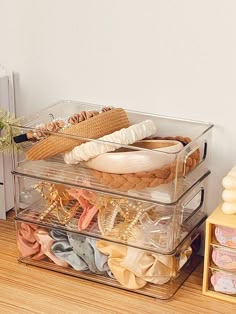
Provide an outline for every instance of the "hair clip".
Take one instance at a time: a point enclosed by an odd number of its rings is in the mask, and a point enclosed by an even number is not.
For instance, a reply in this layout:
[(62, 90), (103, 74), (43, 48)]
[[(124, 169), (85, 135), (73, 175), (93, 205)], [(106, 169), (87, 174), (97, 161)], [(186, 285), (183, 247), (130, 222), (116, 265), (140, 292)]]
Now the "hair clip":
[(66, 224), (74, 217), (79, 206), (79, 202), (73, 202), (71, 197), (66, 191), (62, 185), (45, 182), (41, 182), (33, 187), (33, 188), (40, 193), (47, 203), (48, 207), (40, 214), (39, 219), (42, 221), (51, 213), (57, 217), (58, 221), (62, 224)]
[[(171, 216), (161, 216), (157, 214), (153, 215), (152, 214), (152, 211), (148, 211), (150, 212), (145, 212), (140, 219), (140, 226), (143, 231), (145, 242), (150, 243), (155, 247), (159, 248), (157, 249), (169, 247), (168, 238), (168, 234), (170, 230), (169, 225), (169, 224), (171, 220)], [(153, 216), (154, 219), (152, 219), (152, 215)]]
[[(126, 242), (130, 237), (136, 237), (137, 232), (136, 227), (142, 214), (154, 205), (150, 203), (146, 203), (139, 201), (131, 200), (120, 198), (113, 198), (109, 197), (106, 201), (105, 206), (99, 206), (98, 221), (98, 225), (100, 230), (102, 234), (106, 235), (110, 235), (113, 229), (119, 225), (118, 230), (119, 228), (118, 237)], [(104, 198), (104, 196), (101, 197)]]
[(71, 189), (73, 188), (66, 190), (69, 195), (77, 200), (80, 205), (83, 209), (83, 211), (78, 221), (78, 230), (85, 230), (89, 225), (93, 218), (96, 214), (99, 208), (95, 205), (90, 203), (90, 201), (92, 197), (94, 198), (95, 193), (93, 192), (89, 192), (83, 189)]

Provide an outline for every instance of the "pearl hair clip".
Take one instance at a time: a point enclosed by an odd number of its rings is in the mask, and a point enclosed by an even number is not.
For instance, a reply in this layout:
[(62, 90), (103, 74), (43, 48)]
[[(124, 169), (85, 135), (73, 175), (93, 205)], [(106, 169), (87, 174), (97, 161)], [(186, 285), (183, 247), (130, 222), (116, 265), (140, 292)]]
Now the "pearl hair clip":
[(77, 210), (80, 205), (77, 201), (75, 202), (63, 187), (62, 185), (54, 184), (46, 182), (41, 182), (32, 187), (44, 198), (47, 203), (47, 209), (43, 210), (39, 217), (39, 220), (42, 221), (47, 218), (49, 214), (56, 216), (59, 222), (64, 225), (70, 221), (75, 215)]

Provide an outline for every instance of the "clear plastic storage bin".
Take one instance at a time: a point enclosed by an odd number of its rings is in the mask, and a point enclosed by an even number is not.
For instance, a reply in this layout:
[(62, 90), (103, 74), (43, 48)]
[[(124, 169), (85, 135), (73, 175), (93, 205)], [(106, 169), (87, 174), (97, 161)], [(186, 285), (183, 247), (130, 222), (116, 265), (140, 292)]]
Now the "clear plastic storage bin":
[(61, 184), (55, 181), (43, 180), (42, 179), (19, 175), (15, 175), (16, 197), (16, 217), (29, 223), (34, 223), (39, 224), (48, 228), (53, 227), (80, 233), (87, 236), (91, 236), (102, 239), (108, 239), (118, 243), (124, 243), (137, 248), (144, 249), (165, 254), (172, 254), (188, 236), (197, 224), (201, 223), (206, 219), (205, 196), (208, 172), (190, 189), (186, 195), (182, 196), (180, 200), (170, 205), (141, 200), (136, 198), (124, 197), (110, 193), (105, 193), (86, 188), (82, 188), (78, 185)]
[(205, 161), (208, 154), (208, 150), (210, 135), (213, 124), (197, 121), (174, 118), (125, 110), (120, 108), (113, 108), (71, 101), (61, 101), (35, 114), (26, 117), (13, 126), (14, 142), (17, 142), (19, 159), (15, 172), (36, 177), (40, 175), (45, 181), (49, 178), (58, 182), (72, 184), (106, 193), (111, 193), (125, 197), (134, 197), (138, 199), (166, 204), (171, 204), (176, 202), (196, 184), (206, 171)]
[(172, 254), (166, 255), (159, 254), (148, 250), (143, 250), (111, 241), (93, 237), (58, 228), (46, 227), (40, 224), (35, 224), (24, 221), (17, 218), (16, 224), (17, 236), (17, 244), (20, 262), (33, 265), (101, 283), (160, 299), (167, 299), (171, 298), (202, 259), (197, 255), (200, 244), (200, 234), (196, 229), (185, 240)]

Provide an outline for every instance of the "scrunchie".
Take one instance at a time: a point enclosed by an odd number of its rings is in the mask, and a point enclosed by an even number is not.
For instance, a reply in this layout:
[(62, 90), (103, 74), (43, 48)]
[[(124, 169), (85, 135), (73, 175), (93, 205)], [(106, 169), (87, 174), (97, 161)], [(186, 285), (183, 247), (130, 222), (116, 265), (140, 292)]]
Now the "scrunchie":
[(45, 258), (46, 257), (42, 249), (41, 250), (41, 245), (39, 244), (35, 235), (35, 231), (38, 229), (38, 225), (30, 224), (22, 222), (19, 226), (18, 224), (17, 235), (17, 245), (19, 252), (22, 257), (29, 257), (34, 260), (41, 260)]
[(145, 286), (147, 282), (141, 278), (135, 275), (133, 271), (131, 271), (122, 265), (123, 260), (127, 254), (127, 246), (120, 245), (114, 244), (111, 242), (100, 240), (98, 241), (97, 242), (97, 249), (104, 254), (108, 255), (108, 265), (111, 271), (115, 278), (120, 284), (129, 289), (139, 289)]

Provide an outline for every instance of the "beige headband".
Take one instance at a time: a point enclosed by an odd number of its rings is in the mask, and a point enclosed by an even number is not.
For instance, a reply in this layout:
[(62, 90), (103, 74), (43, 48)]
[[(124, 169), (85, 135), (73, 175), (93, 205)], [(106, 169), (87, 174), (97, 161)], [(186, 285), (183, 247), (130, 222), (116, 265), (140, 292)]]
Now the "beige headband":
[(85, 162), (84, 162), (86, 166), (92, 169), (105, 172), (111, 173), (124, 174), (131, 173), (135, 173), (143, 171), (150, 171), (161, 168), (166, 165), (171, 163), (176, 159), (176, 154), (183, 148), (183, 144), (179, 141), (167, 140), (145, 140), (138, 142), (136, 142), (134, 146), (144, 147), (149, 150), (137, 150), (121, 152), (108, 153), (102, 154)]

